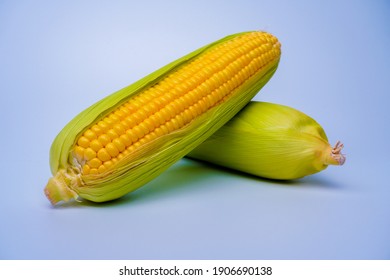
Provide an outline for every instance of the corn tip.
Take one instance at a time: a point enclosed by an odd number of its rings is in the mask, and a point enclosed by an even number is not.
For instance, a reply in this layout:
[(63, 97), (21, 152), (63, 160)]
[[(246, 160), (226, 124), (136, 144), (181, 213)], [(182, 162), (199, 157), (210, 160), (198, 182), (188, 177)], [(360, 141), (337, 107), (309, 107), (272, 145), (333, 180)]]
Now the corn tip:
[(44, 192), (47, 198), (48, 198), (52, 205), (56, 205), (58, 203), (62, 201), (68, 201), (72, 199), (78, 200), (77, 199), (78, 195), (67, 186), (63, 176), (62, 173), (58, 172), (54, 177), (50, 178), (44, 190)]
[(339, 165), (343, 165), (345, 163), (346, 159), (346, 158), (345, 154), (342, 154), (341, 151), (344, 146), (344, 144), (339, 141), (338, 140), (335, 146), (332, 150), (332, 156), (338, 161)]
[(337, 141), (337, 142), (333, 148), (331, 150), (329, 157), (325, 160), (325, 164), (330, 165), (340, 165), (340, 166), (344, 164), (346, 160), (346, 158), (345, 154), (342, 154), (341, 152), (344, 146), (340, 141)]

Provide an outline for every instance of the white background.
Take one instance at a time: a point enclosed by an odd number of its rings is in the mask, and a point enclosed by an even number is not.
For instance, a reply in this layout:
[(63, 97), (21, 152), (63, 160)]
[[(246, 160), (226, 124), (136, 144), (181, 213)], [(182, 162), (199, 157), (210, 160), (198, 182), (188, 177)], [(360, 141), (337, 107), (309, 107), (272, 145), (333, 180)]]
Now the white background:
[[(0, 259), (386, 259), (390, 258), (389, 151), (389, 93), (390, 5), (388, 1), (220, 1), (210, 0), (176, 1), (32, 1), (0, 1), (0, 96), (1, 112), (0, 162), (1, 182), (0, 211)], [(270, 181), (212, 167), (185, 159), (179, 162), (158, 178), (137, 191), (117, 201), (103, 204), (79, 203), (53, 208), (43, 194), (43, 189), (50, 175), (49, 150), (54, 137), (77, 113), (109, 94), (131, 83), (173, 60), (199, 47), (232, 33), (259, 29), (273, 33), (282, 43), (282, 58), (277, 72), (255, 99), (279, 103), (297, 108), (316, 119), (324, 128), (332, 144), (341, 139), (344, 143), (348, 161), (341, 167), (330, 167), (321, 173), (296, 181), (283, 183)]]

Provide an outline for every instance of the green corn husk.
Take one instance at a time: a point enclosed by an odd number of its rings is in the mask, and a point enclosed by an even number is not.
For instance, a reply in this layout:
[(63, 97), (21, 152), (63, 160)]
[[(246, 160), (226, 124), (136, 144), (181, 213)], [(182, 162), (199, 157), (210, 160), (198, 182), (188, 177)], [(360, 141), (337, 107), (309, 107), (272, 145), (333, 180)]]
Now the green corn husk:
[(343, 165), (346, 157), (340, 152), (343, 146), (339, 141), (332, 149), (324, 130), (314, 119), (299, 111), (290, 107), (271, 103), (252, 101), (231, 120), (204, 142), (187, 155), (188, 157), (208, 162), (265, 178), (283, 180), (296, 179), (322, 171), (330, 165)]

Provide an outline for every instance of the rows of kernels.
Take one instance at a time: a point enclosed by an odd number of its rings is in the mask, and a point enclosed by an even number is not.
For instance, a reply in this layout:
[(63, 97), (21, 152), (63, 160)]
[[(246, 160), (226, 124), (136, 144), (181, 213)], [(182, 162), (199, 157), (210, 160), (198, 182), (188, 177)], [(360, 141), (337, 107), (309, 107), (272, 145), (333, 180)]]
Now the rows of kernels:
[(83, 175), (101, 173), (112, 167), (116, 162), (132, 152), (137, 147), (155, 138), (168, 133), (183, 126), (225, 98), (232, 90), (258, 70), (261, 66), (258, 58), (256, 67), (249, 67), (262, 52), (270, 53), (272, 49), (272, 43), (266, 50), (251, 41), (255, 36), (247, 36), (244, 41), (229, 42), (225, 47), (221, 46), (193, 61), (188, 65), (171, 74), (154, 86), (128, 101), (89, 129), (80, 137), (74, 150), (77, 159), (83, 166)]

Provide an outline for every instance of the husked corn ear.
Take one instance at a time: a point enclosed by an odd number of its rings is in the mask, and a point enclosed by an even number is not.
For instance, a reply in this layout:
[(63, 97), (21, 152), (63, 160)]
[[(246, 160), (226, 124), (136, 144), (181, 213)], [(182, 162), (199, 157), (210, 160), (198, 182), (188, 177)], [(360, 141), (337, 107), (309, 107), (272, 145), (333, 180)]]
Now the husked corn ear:
[(342, 165), (345, 161), (345, 157), (341, 152), (343, 145), (339, 142), (332, 148), (323, 129), (315, 120), (303, 113), (290, 107), (271, 103), (252, 101), (231, 120), (204, 142), (189, 153), (189, 157), (201, 160), (266, 178), (273, 179), (294, 179), (313, 174), (325, 169), (329, 165)]
[(268, 33), (255, 31), (235, 34), (224, 38), (197, 50), (173, 62), (129, 86), (105, 98), (76, 116), (59, 134), (54, 141), (50, 153), (50, 161), (53, 177), (49, 181), (45, 189), (45, 194), (53, 204), (81, 197), (88, 200), (99, 202), (115, 199), (142, 186), (157, 176), (211, 135), (244, 107), (272, 76), (276, 69), (280, 58), (280, 44), (276, 38)]

